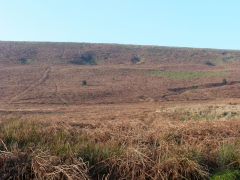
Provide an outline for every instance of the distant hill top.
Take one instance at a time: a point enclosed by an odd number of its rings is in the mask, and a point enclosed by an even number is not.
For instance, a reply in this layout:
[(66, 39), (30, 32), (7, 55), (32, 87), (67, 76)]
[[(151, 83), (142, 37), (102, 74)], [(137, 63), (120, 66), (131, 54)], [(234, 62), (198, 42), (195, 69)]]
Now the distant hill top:
[(173, 64), (193, 63), (194, 64), (204, 64), (210, 66), (215, 66), (224, 63), (234, 63), (240, 61), (240, 51), (228, 50), (202, 49), (186, 48), (172, 47), (150, 46), (129, 45), (109, 44), (78, 43), (39, 42), (8, 42), (0, 41), (0, 64), (63, 64), (86, 65), (117, 65), (122, 64), (129, 65), (134, 64), (143, 65), (141, 64), (150, 65)]

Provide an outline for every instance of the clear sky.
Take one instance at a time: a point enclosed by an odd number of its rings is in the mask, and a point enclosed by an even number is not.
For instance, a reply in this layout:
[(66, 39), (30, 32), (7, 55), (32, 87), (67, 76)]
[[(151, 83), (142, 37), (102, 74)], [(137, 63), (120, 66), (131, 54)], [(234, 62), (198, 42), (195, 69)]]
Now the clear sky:
[(240, 49), (240, 0), (0, 0), (0, 40), (23, 41), (49, 41), (72, 42), (118, 43), (123, 44), (155, 45), (166, 46), (200, 47), (205, 48), (236, 49)]

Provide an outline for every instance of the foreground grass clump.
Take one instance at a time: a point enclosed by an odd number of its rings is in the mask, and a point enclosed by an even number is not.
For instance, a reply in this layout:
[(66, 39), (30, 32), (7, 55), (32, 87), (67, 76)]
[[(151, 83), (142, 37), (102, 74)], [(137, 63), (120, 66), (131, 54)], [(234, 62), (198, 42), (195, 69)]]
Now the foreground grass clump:
[(113, 144), (109, 144), (95, 143), (94, 141), (87, 137), (87, 134), (76, 131), (54, 124), (50, 124), (46, 122), (38, 122), (26, 121), (18, 119), (12, 119), (0, 125), (0, 166), (2, 167), (0, 171), (0, 178), (17, 178), (30, 179), (34, 177), (43, 177), (47, 179), (55, 178), (66, 179), (70, 178), (84, 179), (88, 179), (88, 171), (90, 166), (93, 170), (99, 162), (117, 154), (121, 154), (121, 147)]
[(225, 123), (204, 122), (200, 123), (195, 121), (174, 121), (174, 123), (165, 122), (159, 124), (160, 120), (156, 120), (147, 125), (144, 119), (138, 122), (122, 122), (111, 121), (97, 122), (93, 121), (83, 122), (72, 122), (36, 120), (34, 121), (16, 118), (17, 119), (8, 119), (0, 124), (0, 179), (96, 179), (207, 179), (221, 175), (225, 171), (230, 170), (236, 172), (240, 170), (240, 155), (239, 151), (240, 143), (238, 140), (240, 127), (233, 120), (233, 124)]

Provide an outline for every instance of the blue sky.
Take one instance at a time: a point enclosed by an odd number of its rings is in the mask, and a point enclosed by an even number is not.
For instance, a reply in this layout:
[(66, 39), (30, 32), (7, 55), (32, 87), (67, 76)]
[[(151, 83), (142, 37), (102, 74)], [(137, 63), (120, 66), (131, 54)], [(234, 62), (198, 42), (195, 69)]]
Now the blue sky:
[(49, 41), (72, 42), (118, 43), (123, 44), (155, 45), (166, 46), (177, 46), (226, 49), (240, 49), (240, 0), (145, 0), (0, 0), (0, 40), (23, 41)]

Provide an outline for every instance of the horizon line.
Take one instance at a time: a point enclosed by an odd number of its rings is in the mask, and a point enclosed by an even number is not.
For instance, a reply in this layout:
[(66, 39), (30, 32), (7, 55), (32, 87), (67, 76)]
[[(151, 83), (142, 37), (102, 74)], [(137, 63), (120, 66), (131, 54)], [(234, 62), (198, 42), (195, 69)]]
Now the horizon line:
[(155, 47), (172, 48), (179, 48), (194, 49), (198, 49), (215, 50), (219, 50), (236, 51), (240, 51), (240, 49), (230, 49), (218, 48), (200, 47), (182, 46), (177, 46), (165, 45), (147, 44), (139, 44), (121, 43), (112, 43), (94, 42), (89, 42), (71, 41), (31, 41), (19, 40), (15, 41), (11, 40), (0, 40), (0, 42), (8, 42), (25, 43), (65, 43), (82, 44), (94, 44), (111, 45), (134, 46), (142, 46)]

